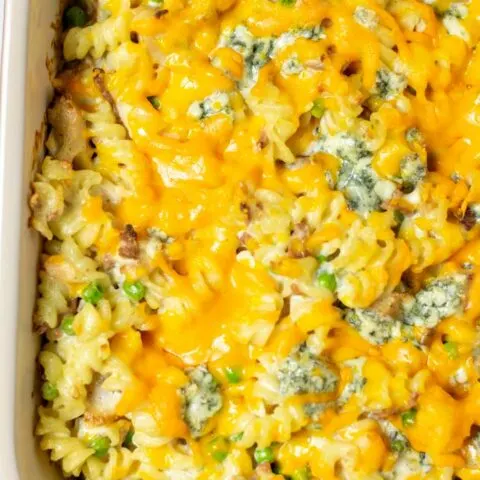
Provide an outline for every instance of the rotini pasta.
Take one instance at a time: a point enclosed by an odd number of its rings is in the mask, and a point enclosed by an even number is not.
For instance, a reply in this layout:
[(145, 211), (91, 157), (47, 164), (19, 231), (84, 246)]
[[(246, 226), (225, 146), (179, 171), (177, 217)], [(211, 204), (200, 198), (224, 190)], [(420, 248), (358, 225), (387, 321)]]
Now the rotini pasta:
[(116, 47), (129, 39), (129, 14), (123, 14), (117, 17), (112, 17), (102, 22), (83, 28), (75, 27), (68, 31), (67, 35), (64, 42), (64, 56), (67, 61), (85, 58), (89, 52), (93, 58), (100, 58), (107, 51), (113, 50)]

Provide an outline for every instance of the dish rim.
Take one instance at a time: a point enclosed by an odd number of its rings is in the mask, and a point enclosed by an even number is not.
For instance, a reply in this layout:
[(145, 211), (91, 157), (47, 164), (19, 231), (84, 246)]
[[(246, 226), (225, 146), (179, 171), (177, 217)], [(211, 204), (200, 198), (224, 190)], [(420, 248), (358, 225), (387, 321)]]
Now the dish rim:
[(23, 208), (24, 204), (22, 176), (26, 167), (25, 160), (25, 99), (29, 10), (30, 0), (3, 0), (3, 25), (0, 25), (0, 286), (0, 363), (3, 367), (0, 377), (0, 440), (0, 471), (6, 480), (19, 480), (18, 460), (16, 446), (15, 418), (20, 413), (15, 402), (17, 362), (17, 339), (20, 293), (20, 259), (22, 242), (20, 236), (21, 229), (24, 219)]

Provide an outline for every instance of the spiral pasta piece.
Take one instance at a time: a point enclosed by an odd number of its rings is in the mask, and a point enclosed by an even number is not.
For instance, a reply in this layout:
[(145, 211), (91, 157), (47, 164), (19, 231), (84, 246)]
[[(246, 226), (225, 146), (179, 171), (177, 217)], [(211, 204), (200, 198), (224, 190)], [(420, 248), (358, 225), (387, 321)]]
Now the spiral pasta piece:
[(67, 61), (85, 58), (89, 54), (95, 59), (101, 58), (105, 52), (110, 51), (122, 43), (129, 40), (129, 23), (131, 19), (129, 12), (115, 17), (111, 17), (103, 22), (82, 28), (78, 27), (74, 27), (68, 32), (64, 42), (63, 52), (64, 56)]

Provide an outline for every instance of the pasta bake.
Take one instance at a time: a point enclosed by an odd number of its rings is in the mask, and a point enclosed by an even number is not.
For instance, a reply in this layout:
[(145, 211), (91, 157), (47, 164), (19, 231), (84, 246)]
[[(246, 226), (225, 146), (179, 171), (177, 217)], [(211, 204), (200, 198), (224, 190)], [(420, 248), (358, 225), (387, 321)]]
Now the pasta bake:
[(480, 47), (480, 0), (87, 0), (68, 4), (62, 16), (62, 67), (52, 82), (56, 93), (47, 113), (46, 154), (31, 186), (31, 226), (44, 237), (34, 326), (43, 339), (40, 354), (42, 400), (36, 430), (40, 446), (68, 477), (90, 480), (480, 480)]

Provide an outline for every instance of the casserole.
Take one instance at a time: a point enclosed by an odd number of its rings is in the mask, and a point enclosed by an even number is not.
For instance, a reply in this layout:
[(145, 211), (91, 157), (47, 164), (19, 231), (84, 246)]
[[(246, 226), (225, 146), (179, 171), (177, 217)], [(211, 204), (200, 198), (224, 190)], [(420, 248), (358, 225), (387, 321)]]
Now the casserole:
[[(65, 32), (64, 58), (72, 62), (54, 82), (58, 91), (48, 115), (51, 127), (45, 156), (33, 183), (31, 224), (48, 239), (41, 257), (39, 294), (34, 321), (47, 340), (40, 355), (43, 402), (36, 431), (41, 445), (67, 474), (93, 479), (288, 478), (409, 479), (419, 474), (442, 480), (456, 474), (466, 480), (478, 473), (478, 340), (475, 321), (480, 207), (476, 173), (468, 168), (475, 132), (464, 127), (465, 150), (458, 165), (448, 162), (459, 133), (445, 118), (455, 112), (474, 130), (476, 122), (475, 73), (478, 6), (475, 2), (415, 10), (415, 0), (323, 2), (319, 0), (163, 1), (134, 3), (111, 0), (100, 9), (98, 21), (72, 25)], [(20, 413), (34, 372), (23, 364), (26, 343), (24, 321), (31, 316), (31, 303), (22, 300), (16, 313), (18, 329), (16, 405)], [(20, 223), (20, 235), (19, 268), (33, 270), (34, 239)], [(30, 425), (23, 414), (17, 419), (19, 445), (28, 445)], [(43, 142), (42, 133), (24, 142), (26, 158)], [(6, 183), (19, 172), (5, 170), (3, 178), (8, 201), (16, 198)], [(29, 292), (30, 285), (22, 275), (13, 299)], [(58, 119), (68, 112), (75, 142), (67, 146), (67, 120)], [(41, 82), (32, 77), (33, 101), (49, 97), (36, 89)], [(6, 259), (7, 282), (17, 283)], [(429, 48), (435, 60), (422, 68)], [(204, 24), (197, 32), (190, 27), (200, 19)], [(26, 72), (37, 72), (34, 58)], [(439, 434), (425, 439), (428, 428)], [(7, 107), (5, 118), (17, 119)], [(25, 122), (28, 134), (34, 115)], [(32, 33), (38, 20), (33, 11)]]
[(32, 435), (34, 428), (34, 379), (36, 375), (35, 359), (39, 346), (38, 341), (32, 333), (31, 318), (35, 297), (35, 275), (38, 256), (39, 238), (28, 229), (28, 207), (22, 199), (28, 194), (33, 165), (33, 153), (41, 154), (41, 131), (45, 109), (51, 97), (51, 89), (45, 60), (54, 53), (51, 48), (54, 32), (51, 27), (58, 13), (58, 1), (47, 2), (11, 1), (2, 2), (3, 34), (1, 40), (0, 141), (0, 229), (2, 233), (0, 243), (0, 278), (9, 284), (1, 294), (1, 357), (6, 367), (0, 376), (2, 396), (0, 412), (0, 420), (4, 428), (1, 433), (0, 476), (6, 480), (17, 480), (30, 478), (51, 479), (58, 477), (56, 471), (39, 452)]

